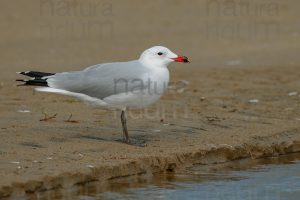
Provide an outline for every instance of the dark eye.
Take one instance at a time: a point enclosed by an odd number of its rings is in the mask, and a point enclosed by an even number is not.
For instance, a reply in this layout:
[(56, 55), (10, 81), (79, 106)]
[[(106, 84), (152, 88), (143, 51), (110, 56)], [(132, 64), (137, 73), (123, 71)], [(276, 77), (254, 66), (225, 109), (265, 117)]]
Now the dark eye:
[(161, 52), (156, 53), (160, 56), (164, 54)]

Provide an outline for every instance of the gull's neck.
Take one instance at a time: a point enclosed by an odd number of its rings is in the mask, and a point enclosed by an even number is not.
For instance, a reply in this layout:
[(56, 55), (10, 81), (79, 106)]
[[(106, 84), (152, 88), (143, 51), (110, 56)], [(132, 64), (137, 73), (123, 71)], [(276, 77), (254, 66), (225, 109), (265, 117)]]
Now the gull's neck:
[(139, 63), (145, 67), (154, 69), (152, 68), (167, 68), (167, 64), (163, 63), (158, 60), (159, 61), (147, 59), (148, 58), (141, 58), (143, 57), (139, 58), (138, 62), (141, 62)]

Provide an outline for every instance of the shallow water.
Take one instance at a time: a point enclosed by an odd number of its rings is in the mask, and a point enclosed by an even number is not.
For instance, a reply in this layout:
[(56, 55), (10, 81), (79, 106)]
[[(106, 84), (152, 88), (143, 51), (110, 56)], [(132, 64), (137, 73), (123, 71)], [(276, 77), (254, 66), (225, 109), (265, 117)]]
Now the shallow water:
[(109, 192), (104, 192), (97, 194), (80, 195), (78, 199), (86, 200), (99, 199), (178, 199), (226, 199), (230, 200), (235, 199), (268, 199), (272, 200), (283, 199), (300, 199), (300, 153), (287, 156), (282, 156), (278, 158), (273, 158), (258, 160), (247, 160), (232, 162), (223, 165), (211, 166), (196, 165), (183, 171), (175, 173), (162, 174), (152, 177), (138, 177), (124, 178), (120, 180), (112, 181), (109, 187)]

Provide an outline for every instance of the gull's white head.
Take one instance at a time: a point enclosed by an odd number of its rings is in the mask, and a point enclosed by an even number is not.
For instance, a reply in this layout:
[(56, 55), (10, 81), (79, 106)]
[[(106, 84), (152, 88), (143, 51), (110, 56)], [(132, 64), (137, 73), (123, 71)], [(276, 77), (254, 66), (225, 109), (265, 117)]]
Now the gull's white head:
[(140, 57), (139, 60), (144, 64), (152, 66), (167, 66), (172, 62), (182, 62), (187, 63), (189, 62), (187, 57), (175, 54), (172, 51), (165, 47), (161, 46), (155, 46), (153, 47), (148, 49), (143, 52)]

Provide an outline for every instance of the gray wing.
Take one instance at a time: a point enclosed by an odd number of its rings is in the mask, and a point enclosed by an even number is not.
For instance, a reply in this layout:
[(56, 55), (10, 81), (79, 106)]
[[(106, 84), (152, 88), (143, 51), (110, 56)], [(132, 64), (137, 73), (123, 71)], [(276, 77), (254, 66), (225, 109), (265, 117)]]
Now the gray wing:
[(62, 89), (73, 92), (82, 93), (94, 97), (102, 99), (111, 95), (127, 92), (139, 90), (145, 88), (146, 76), (149, 71), (138, 62), (140, 61), (131, 61), (129, 62), (109, 63), (96, 65), (89, 67), (82, 71), (67, 72), (59, 73), (52, 76), (47, 77), (47, 82), (50, 87), (58, 89)]

